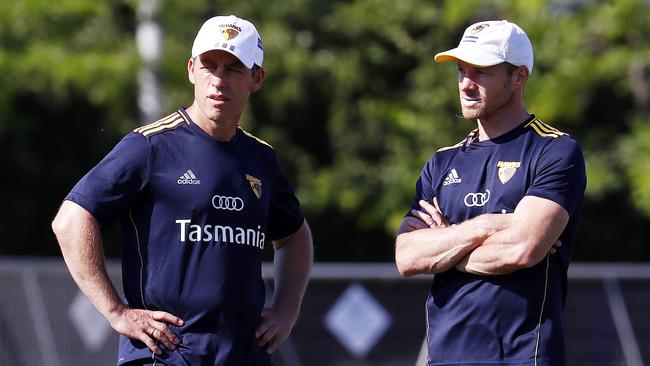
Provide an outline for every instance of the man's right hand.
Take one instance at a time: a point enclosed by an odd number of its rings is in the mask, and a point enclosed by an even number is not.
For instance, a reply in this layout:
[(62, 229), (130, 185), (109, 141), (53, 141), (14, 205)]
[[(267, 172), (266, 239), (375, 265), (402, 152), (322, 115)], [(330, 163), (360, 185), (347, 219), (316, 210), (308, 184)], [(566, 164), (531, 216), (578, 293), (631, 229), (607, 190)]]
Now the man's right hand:
[(73, 278), (80, 289), (98, 311), (108, 320), (111, 327), (121, 334), (133, 339), (141, 340), (154, 352), (160, 355), (161, 351), (156, 342), (164, 344), (168, 349), (173, 350), (180, 341), (167, 327), (167, 323), (182, 326), (183, 322), (180, 318), (168, 313), (160, 311), (152, 311), (128, 308), (122, 301), (115, 288), (109, 278), (104, 264), (103, 249), (99, 224), (92, 214), (83, 207), (74, 202), (66, 200), (62, 204), (52, 224), (53, 230), (60, 245), (63, 256)]
[(152, 311), (140, 309), (125, 308), (110, 319), (110, 325), (119, 333), (132, 339), (136, 339), (141, 341), (156, 354), (161, 354), (161, 350), (158, 345), (160, 341), (168, 350), (174, 350), (181, 340), (167, 326), (167, 324), (173, 324), (179, 326), (183, 326), (183, 320), (171, 314), (161, 311)]

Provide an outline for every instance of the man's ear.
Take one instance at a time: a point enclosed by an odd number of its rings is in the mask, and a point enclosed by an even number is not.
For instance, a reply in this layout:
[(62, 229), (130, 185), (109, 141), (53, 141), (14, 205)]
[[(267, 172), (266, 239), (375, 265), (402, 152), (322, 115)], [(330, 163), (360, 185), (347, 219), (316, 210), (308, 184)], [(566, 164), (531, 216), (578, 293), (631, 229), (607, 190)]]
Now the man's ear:
[(194, 59), (190, 57), (188, 61), (187, 67), (188, 73), (188, 78), (192, 85), (193, 84), (194, 86), (195, 82), (194, 75), (193, 76), (195, 64)]
[(522, 84), (522, 86), (526, 83), (529, 77), (529, 72), (527, 68), (528, 67), (518, 67), (513, 73), (513, 81), (518, 84)]
[(253, 76), (254, 81), (251, 90), (252, 93), (256, 92), (260, 90), (264, 82), (265, 78), (265, 72), (264, 68), (260, 67), (259, 67), (255, 74)]

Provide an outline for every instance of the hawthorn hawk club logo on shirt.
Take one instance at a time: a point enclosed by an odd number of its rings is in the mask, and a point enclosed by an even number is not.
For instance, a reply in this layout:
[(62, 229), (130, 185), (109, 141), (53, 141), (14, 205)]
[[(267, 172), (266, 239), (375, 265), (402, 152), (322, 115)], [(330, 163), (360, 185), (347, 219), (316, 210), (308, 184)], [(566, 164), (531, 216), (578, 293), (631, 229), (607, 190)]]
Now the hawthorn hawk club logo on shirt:
[(497, 165), (498, 169), (498, 176), (500, 181), (504, 184), (508, 182), (515, 174), (517, 169), (521, 167), (521, 162), (510, 162), (498, 161)]
[(254, 193), (258, 199), (261, 197), (262, 193), (262, 184), (261, 180), (253, 176), (246, 174), (246, 177), (249, 182), (252, 189)]

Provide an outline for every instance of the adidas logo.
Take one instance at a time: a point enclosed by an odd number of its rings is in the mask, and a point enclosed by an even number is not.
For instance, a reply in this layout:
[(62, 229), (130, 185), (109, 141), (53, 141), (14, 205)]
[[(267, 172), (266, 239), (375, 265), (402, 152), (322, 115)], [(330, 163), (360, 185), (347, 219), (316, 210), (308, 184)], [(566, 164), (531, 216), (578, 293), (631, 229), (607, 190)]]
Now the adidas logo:
[(462, 179), (460, 179), (458, 174), (456, 170), (452, 169), (449, 173), (445, 179), (443, 183), (443, 186), (445, 186), (453, 184), (457, 184), (462, 182)]
[(191, 170), (187, 170), (178, 180), (177, 183), (180, 185), (189, 185), (200, 184), (200, 181)]

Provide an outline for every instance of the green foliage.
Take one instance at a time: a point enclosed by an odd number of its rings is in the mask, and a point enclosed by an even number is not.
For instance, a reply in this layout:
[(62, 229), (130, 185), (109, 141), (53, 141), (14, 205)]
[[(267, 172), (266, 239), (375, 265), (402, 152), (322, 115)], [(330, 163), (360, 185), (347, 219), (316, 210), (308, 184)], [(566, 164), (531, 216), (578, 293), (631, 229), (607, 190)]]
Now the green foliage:
[(624, 138), (620, 147), (620, 151), (631, 189), (631, 198), (635, 205), (644, 212), (650, 213), (650, 131), (650, 116), (636, 120), (633, 124), (631, 134)]
[[(216, 14), (237, 14), (256, 23), (264, 42), (267, 81), (261, 91), (254, 95), (242, 121), (243, 127), (273, 144), (295, 186), (315, 233), (318, 259), (392, 260), (392, 235), (410, 204), (420, 168), (436, 149), (458, 143), (475, 125), (454, 116), (459, 111), (455, 65), (433, 63), (432, 54), (456, 46), (465, 26), (483, 19), (510, 19), (526, 29), (535, 47), (535, 66), (526, 91), (527, 107), (541, 119), (575, 136), (584, 148), (588, 173), (586, 226), (591, 231), (588, 237), (603, 241), (589, 246), (605, 245), (609, 234), (595, 225), (593, 214), (613, 200), (639, 222), (650, 219), (650, 194), (648, 86), (650, 71), (650, 6), (644, 0), (625, 0), (598, 2), (559, 0), (511, 1), (341, 0), (303, 0), (220, 2), (202, 0), (162, 1), (155, 17), (164, 30), (164, 49), (157, 70), (163, 91), (164, 114), (192, 101), (192, 89), (187, 79), (186, 66), (195, 32), (202, 21)], [(58, 0), (55, 6), (44, 0), (11, 0), (0, 3), (0, 139), (4, 165), (27, 182), (49, 182), (48, 187), (3, 181), (0, 190), (14, 210), (0, 219), (1, 242), (17, 237), (7, 228), (36, 221), (45, 230), (56, 205), (76, 180), (108, 150), (123, 133), (136, 126), (136, 73), (140, 65), (133, 41), (139, 0), (92, 2), (81, 0)], [(645, 235), (641, 230), (630, 238), (631, 245), (643, 245)], [(31, 252), (17, 245), (10, 249), (0, 248), (0, 253)], [(578, 251), (578, 258), (600, 259)], [(45, 233), (39, 241), (52, 242)], [(53, 244), (44, 253), (57, 252)]]
[(135, 73), (139, 63), (133, 40), (134, 19), (132, 7), (126, 2), (90, 2), (83, 0), (62, 0), (53, 2), (40, 0), (9, 0), (0, 3), (0, 68), (2, 75), (0, 86), (0, 161), (7, 178), (0, 183), (0, 193), (4, 197), (5, 209), (0, 214), (0, 253), (52, 254), (58, 252), (49, 229), (49, 222), (59, 203), (77, 180), (106, 153), (122, 134), (133, 127), (137, 114), (135, 108)]

